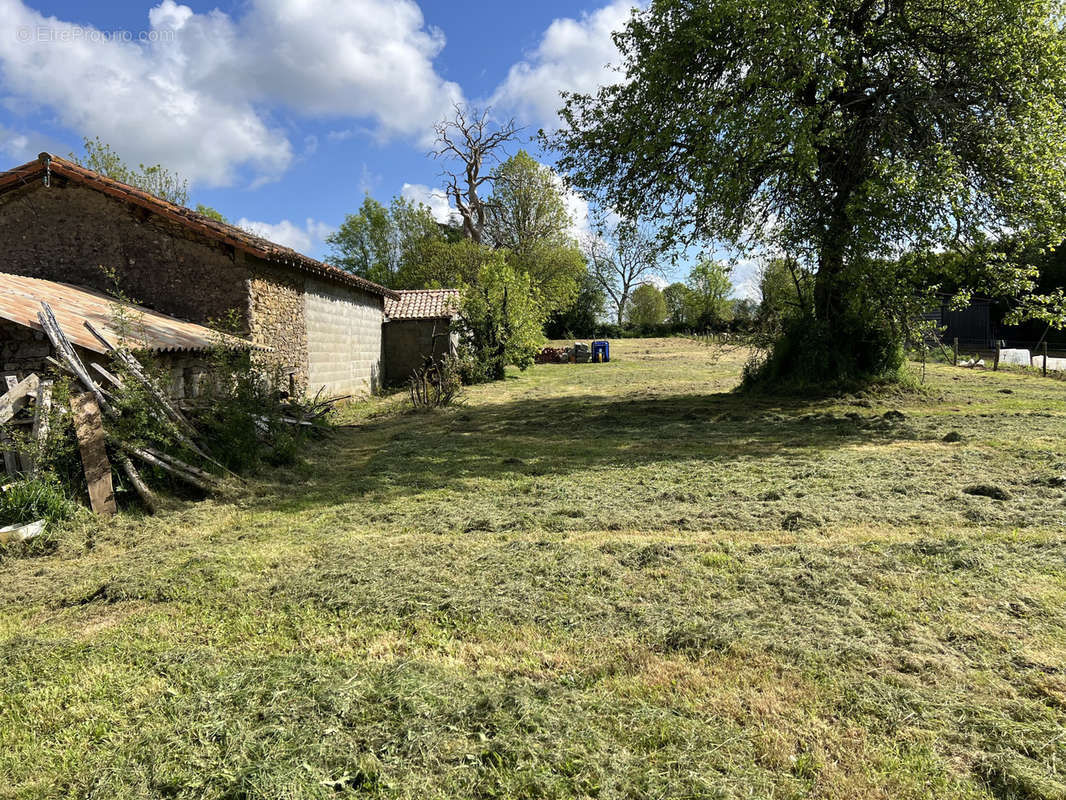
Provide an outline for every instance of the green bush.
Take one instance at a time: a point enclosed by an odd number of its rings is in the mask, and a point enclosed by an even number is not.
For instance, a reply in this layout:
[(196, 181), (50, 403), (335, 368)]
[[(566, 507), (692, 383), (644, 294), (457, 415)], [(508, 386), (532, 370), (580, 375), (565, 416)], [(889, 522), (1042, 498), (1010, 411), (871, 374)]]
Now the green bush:
[(503, 379), (507, 364), (525, 369), (531, 365), (543, 342), (542, 330), (545, 318), (544, 311), (528, 274), (517, 272), (507, 264), (502, 254), (496, 253), (481, 265), (475, 281), (462, 287), (460, 309), (456, 326), (460, 339), (460, 355), (463, 365), (462, 382), (469, 384)]
[(71, 518), (78, 510), (79, 506), (68, 494), (58, 479), (47, 473), (38, 477), (22, 479), (7, 485), (0, 493), (0, 526), (29, 523), (41, 519), (51, 523), (62, 521)]
[(889, 325), (851, 315), (831, 326), (810, 316), (800, 315), (785, 320), (780, 333), (771, 346), (765, 358), (749, 362), (744, 371), (744, 385), (750, 387), (761, 384), (781, 389), (816, 386), (827, 390), (889, 377), (898, 374), (904, 363), (904, 350), (901, 342)]
[(195, 412), (195, 425), (203, 432), (213, 454), (228, 468), (238, 473), (253, 470), (262, 463), (282, 465), (294, 463), (305, 440), (312, 430), (285, 422), (285, 418), (302, 417), (302, 402), (297, 398), (284, 398), (279, 388), (284, 384), (285, 377), (277, 366), (262, 359), (250, 351), (218, 348), (213, 353), (209, 369), (210, 379), (205, 385), (205, 393)]

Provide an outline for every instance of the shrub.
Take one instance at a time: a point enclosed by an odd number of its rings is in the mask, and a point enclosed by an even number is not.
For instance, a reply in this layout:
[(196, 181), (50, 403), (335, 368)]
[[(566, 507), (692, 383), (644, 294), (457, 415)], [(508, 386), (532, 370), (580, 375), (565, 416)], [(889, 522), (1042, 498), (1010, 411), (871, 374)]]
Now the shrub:
[(228, 468), (239, 473), (251, 470), (264, 462), (274, 465), (294, 463), (305, 439), (312, 431), (306, 426), (290, 424), (287, 419), (303, 419), (306, 404), (302, 399), (286, 397), (281, 390), (285, 377), (279, 366), (263, 359), (250, 351), (219, 347), (212, 354), (204, 393), (194, 411), (196, 422), (217, 458)]
[(424, 409), (448, 406), (452, 404), (462, 388), (461, 372), (462, 365), (458, 357), (449, 354), (437, 361), (430, 359), (420, 368), (416, 370), (409, 380), (409, 391), (412, 404), (417, 409)]
[(0, 493), (0, 526), (15, 524), (23, 524), (42, 519), (52, 523), (71, 518), (78, 511), (78, 505), (69, 495), (55, 476), (44, 473), (37, 477), (19, 480), (7, 485)]

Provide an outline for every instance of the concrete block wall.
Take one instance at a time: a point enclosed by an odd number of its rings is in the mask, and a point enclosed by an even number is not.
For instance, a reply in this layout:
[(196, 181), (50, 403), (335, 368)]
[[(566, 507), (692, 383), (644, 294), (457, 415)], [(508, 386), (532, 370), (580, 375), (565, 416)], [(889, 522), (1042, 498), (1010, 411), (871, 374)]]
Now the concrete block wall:
[(308, 392), (314, 394), (322, 386), (330, 394), (366, 394), (377, 390), (381, 381), (383, 301), (379, 296), (310, 278), (306, 282), (304, 295), (308, 361)]

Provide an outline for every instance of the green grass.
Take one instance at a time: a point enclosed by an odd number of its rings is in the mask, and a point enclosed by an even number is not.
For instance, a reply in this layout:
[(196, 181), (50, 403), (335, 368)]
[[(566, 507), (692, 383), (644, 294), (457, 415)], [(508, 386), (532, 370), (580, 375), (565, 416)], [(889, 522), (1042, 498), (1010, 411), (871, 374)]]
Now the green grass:
[[(51, 554), (0, 561), (0, 797), (107, 797), (894, 798), (1064, 798), (1066, 789), (1066, 384), (1019, 372), (983, 373), (930, 364), (924, 392), (812, 400), (731, 395), (743, 358), (682, 339), (613, 342), (610, 365), (541, 365), (496, 385), (471, 388), (458, 409), (406, 414), (392, 397), (346, 411), (348, 421), (304, 463), (217, 500), (185, 505), (154, 518), (123, 517), (108, 527), (72, 522)], [(981, 484), (1005, 490), (1008, 501), (967, 492)]]

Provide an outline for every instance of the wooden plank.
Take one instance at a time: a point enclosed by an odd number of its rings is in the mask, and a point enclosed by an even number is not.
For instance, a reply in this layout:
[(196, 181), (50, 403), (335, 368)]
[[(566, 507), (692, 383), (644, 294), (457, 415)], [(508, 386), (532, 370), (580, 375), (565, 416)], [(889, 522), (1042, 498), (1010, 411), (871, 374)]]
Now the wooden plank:
[(70, 402), (76, 432), (87, 482), (92, 510), (99, 515), (112, 517), (117, 511), (112, 479), (111, 465), (106, 453), (105, 438), (101, 410), (92, 391), (71, 397)]
[(153, 448), (145, 446), (142, 450), (173, 466), (198, 478), (206, 483), (216, 483), (218, 479), (213, 475), (168, 454)]
[(32, 438), (34, 445), (34, 451), (23, 459), (25, 471), (29, 474), (36, 474), (37, 468), (37, 457), (44, 452), (47, 446), (52, 405), (52, 395), (53, 381), (41, 381), (38, 390), (38, 396), (34, 411)]
[(110, 408), (105, 397), (90, 376), (83, 363), (59, 325), (50, 306), (47, 302), (41, 301), (42, 311), (38, 312), (38, 320), (53, 346), (56, 352), (56, 356), (66, 363), (87, 390), (93, 393), (100, 408), (105, 412), (109, 412)]
[(40, 381), (36, 374), (31, 374), (18, 383), (0, 398), (0, 425), (9, 422), (19, 410), (25, 406), (31, 394), (36, 392)]
[(92, 362), (90, 367), (116, 387), (120, 388), (124, 388), (124, 382), (117, 376), (110, 372), (97, 362)]
[[(11, 448), (12, 440), (6, 431), (0, 431), (0, 447), (3, 447), (2, 454), (5, 472), (13, 478), (17, 477), (19, 470), (19, 464), (16, 451)], [(19, 381), (15, 374), (4, 374), (4, 380), (7, 392), (9, 392), (17, 387)]]
[(2, 453), (5, 471), (13, 478), (17, 477), (19, 470), (19, 465), (16, 451), (12, 450), (13, 443), (6, 431), (0, 430), (0, 448), (3, 448)]

